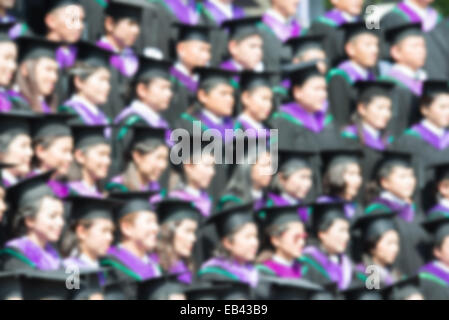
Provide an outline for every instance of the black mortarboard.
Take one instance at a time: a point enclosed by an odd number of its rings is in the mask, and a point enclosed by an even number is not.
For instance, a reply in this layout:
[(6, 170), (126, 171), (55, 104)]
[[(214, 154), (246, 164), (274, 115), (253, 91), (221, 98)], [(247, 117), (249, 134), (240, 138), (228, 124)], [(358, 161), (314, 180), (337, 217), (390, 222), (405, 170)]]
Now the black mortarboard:
[(20, 282), (21, 273), (15, 272), (2, 272), (0, 275), (0, 300), (4, 300), (22, 298), (22, 294)]
[(104, 294), (100, 284), (100, 276), (103, 269), (81, 269), (79, 275), (79, 289), (74, 290), (72, 298), (74, 300), (88, 300), (94, 294)]
[(80, 149), (100, 144), (109, 144), (108, 140), (105, 136), (105, 130), (106, 126), (100, 126), (78, 125), (73, 125), (72, 130), (75, 142), (75, 149)]
[(228, 288), (223, 288), (221, 295), (221, 300), (251, 300), (252, 296), (252, 292), (251, 288), (249, 284), (243, 282), (230, 279), (214, 279), (209, 281), (215, 285), (222, 286), (228, 286)]
[(187, 300), (220, 300), (225, 290), (231, 289), (229, 285), (218, 285), (211, 283), (198, 283), (192, 285), (185, 289), (185, 293)]
[(111, 17), (116, 20), (126, 19), (130, 19), (139, 23), (140, 23), (144, 7), (140, 4), (135, 1), (128, 1), (130, 0), (125, 1), (111, 0), (105, 10), (105, 15)]
[(71, 196), (65, 200), (70, 201), (71, 205), (71, 213), (70, 217), (72, 221), (89, 220), (99, 218), (103, 218), (108, 219), (114, 221), (114, 211), (122, 204), (118, 201), (114, 201), (111, 199), (95, 198), (91, 197), (77, 196)]
[(171, 274), (149, 279), (138, 283), (137, 294), (137, 300), (168, 300), (170, 295), (175, 294), (184, 294), (185, 285), (178, 281), (178, 274)]
[(229, 40), (235, 40), (240, 41), (250, 36), (257, 35), (261, 33), (257, 25), (261, 20), (260, 16), (255, 17), (246, 17), (238, 19), (232, 19), (224, 21), (220, 27), (225, 28), (229, 31)]
[(210, 43), (210, 32), (212, 27), (205, 25), (191, 25), (180, 23), (176, 23), (174, 24), (178, 31), (178, 35), (177, 42), (182, 42), (195, 40)]
[(235, 72), (218, 68), (212, 67), (199, 67), (194, 69), (194, 73), (199, 74), (199, 88), (202, 88), (205, 83), (212, 83), (215, 85), (222, 84), (222, 83), (230, 85), (232, 80), (233, 76), (235, 76)]
[(293, 162), (298, 169), (302, 167), (307, 168), (312, 168), (313, 157), (316, 156), (316, 153), (309, 151), (305, 151), (283, 150), (279, 150), (278, 155), (278, 171), (283, 171), (283, 169), (293, 164)]
[(46, 0), (47, 7), (46, 8), (47, 12), (50, 12), (61, 7), (72, 5), (81, 5), (80, 0)]
[(43, 38), (37, 37), (24, 36), (17, 39), (18, 46), (19, 50), (19, 56), (18, 60), (20, 64), (24, 61), (32, 59), (37, 59), (43, 57), (47, 57), (56, 60), (56, 51), (61, 44), (57, 42), (50, 41)]
[(383, 289), (383, 295), (389, 300), (405, 300), (409, 297), (414, 294), (420, 293), (420, 280), (419, 276), (413, 276), (397, 282), (390, 286)]
[(366, 101), (374, 97), (381, 96), (391, 97), (391, 93), (396, 84), (386, 81), (359, 81), (354, 85), (357, 90), (357, 101)]
[(12, 27), (14, 27), (16, 23), (15, 22), (11, 22), (9, 23), (0, 23), (0, 42), (12, 42), (14, 41), (10, 38), (9, 33)]
[(357, 22), (347, 23), (340, 26), (340, 29), (343, 30), (344, 34), (345, 43), (349, 42), (350, 41), (355, 37), (361, 34), (369, 33), (370, 34), (377, 36), (379, 36), (379, 30), (375, 29), (376, 28), (369, 29), (365, 21), (361, 21)]
[(332, 167), (338, 164), (343, 163), (360, 163), (360, 162), (364, 155), (362, 150), (358, 148), (343, 147), (333, 150), (325, 150), (320, 153), (321, 158), (322, 170), (323, 173), (327, 171)]
[(25, 300), (70, 300), (74, 292), (67, 288), (68, 275), (62, 271), (30, 271), (21, 276), (21, 282), (23, 298)]
[(324, 36), (322, 35), (308, 35), (310, 36), (305, 36), (290, 38), (286, 43), (286, 44), (290, 49), (293, 57), (297, 57), (305, 51), (311, 49), (319, 49), (324, 50), (323, 47)]
[(422, 224), (423, 228), (432, 236), (434, 245), (438, 246), (441, 245), (444, 240), (449, 234), (449, 214), (443, 211), (435, 211), (431, 212), (424, 222)]
[(34, 119), (40, 120), (41, 118), (38, 116), (30, 113), (26, 113), (16, 112), (12, 111), (7, 113), (0, 113), (0, 135), (7, 134), (11, 134), (12, 136), (16, 136), (20, 134), (24, 134), (29, 135), (31, 134), (31, 124)]
[(32, 128), (32, 133), (33, 139), (37, 139), (47, 137), (59, 137), (72, 136), (72, 132), (70, 127), (68, 124), (68, 120), (72, 118), (72, 115), (64, 114), (48, 114), (33, 123)]
[(423, 83), (423, 92), (422, 97), (432, 98), (440, 94), (449, 94), (449, 84), (447, 81), (441, 80), (428, 80)]
[(435, 182), (438, 183), (444, 180), (449, 179), (449, 162), (445, 162), (443, 163), (439, 163), (429, 166), (429, 169), (433, 170), (434, 176), (433, 174)]
[(264, 277), (263, 281), (270, 284), (270, 299), (277, 300), (310, 300), (316, 293), (320, 292), (324, 289), (320, 286), (304, 279), (294, 279), (274, 277)]
[(340, 292), (341, 295), (343, 296), (344, 300), (383, 300), (383, 295), (382, 290), (378, 289), (368, 289), (366, 288), (366, 284), (363, 282), (353, 282), (350, 287)]
[(273, 79), (274, 73), (268, 72), (259, 72), (249, 71), (245, 70), (240, 75), (240, 87), (241, 91), (249, 91), (259, 87), (266, 87), (271, 88), (273, 84)]
[(380, 160), (376, 163), (374, 169), (372, 173), (373, 175), (372, 179), (376, 179), (379, 171), (387, 166), (399, 166), (413, 169), (413, 155), (407, 152), (389, 151), (384, 151)]
[(262, 208), (256, 212), (256, 216), (260, 221), (264, 228), (267, 228), (275, 225), (280, 226), (290, 222), (301, 222), (300, 218), (298, 214), (298, 210), (299, 206), (295, 205), (293, 206), (278, 206)]
[(171, 61), (154, 59), (142, 56), (139, 59), (139, 69), (135, 77), (135, 81), (140, 82), (147, 82), (153, 79), (157, 78), (170, 79), (170, 70), (172, 63)]
[(339, 219), (347, 220), (345, 213), (344, 207), (345, 203), (343, 202), (336, 202), (334, 203), (317, 203), (313, 205), (313, 210), (311, 216), (311, 221), (312, 231), (316, 234), (326, 228), (329, 228), (334, 220)]
[(218, 234), (221, 239), (233, 233), (239, 229), (239, 228), (248, 223), (255, 223), (253, 211), (253, 205), (254, 204), (250, 203), (226, 209), (216, 213), (207, 219), (206, 224), (211, 224), (215, 226)]
[(118, 210), (116, 219), (119, 220), (129, 214), (130, 214), (142, 211), (148, 211), (155, 212), (155, 209), (151, 203), (150, 205), (150, 198), (157, 193), (155, 192), (116, 192), (108, 194), (110, 198), (119, 200), (123, 202), (123, 203)]
[(421, 23), (408, 23), (404, 24), (398, 25), (397, 26), (390, 28), (385, 31), (385, 36), (386, 40), (390, 45), (394, 45), (406, 38), (410, 36), (423, 36), (422, 26)]
[(132, 134), (131, 148), (134, 148), (137, 144), (155, 141), (161, 142), (160, 143), (165, 145), (166, 141), (167, 130), (158, 128), (154, 128), (147, 126), (138, 125), (132, 127), (133, 135)]
[(316, 61), (309, 61), (311, 62), (300, 63), (302, 64), (288, 65), (283, 69), (283, 73), (291, 80), (292, 86), (296, 85), (300, 86), (304, 84), (307, 80), (313, 77), (319, 76), (320, 77), (325, 77), (319, 70), (317, 66)]
[(92, 43), (84, 41), (82, 41), (77, 44), (77, 61), (81, 62), (86, 65), (90, 67), (97, 68), (109, 68), (110, 64), (110, 59), (112, 55), (111, 52), (101, 48)]
[(8, 203), (15, 208), (21, 208), (33, 204), (37, 202), (41, 199), (47, 196), (54, 197), (55, 196), (51, 188), (47, 184), (50, 178), (54, 171), (50, 171), (43, 174), (38, 175), (24, 180), (7, 189), (7, 195)]
[(353, 229), (358, 231), (358, 235), (362, 238), (365, 244), (372, 244), (379, 239), (382, 235), (388, 231), (393, 230), (397, 230), (397, 226), (395, 221), (396, 213), (394, 212), (382, 212), (378, 212), (368, 213), (361, 216), (357, 218), (352, 226)]
[(178, 221), (186, 219), (191, 219), (197, 221), (199, 221), (201, 214), (192, 202), (179, 200), (175, 199), (165, 199), (158, 203), (156, 210), (159, 220), (160, 225), (173, 221)]

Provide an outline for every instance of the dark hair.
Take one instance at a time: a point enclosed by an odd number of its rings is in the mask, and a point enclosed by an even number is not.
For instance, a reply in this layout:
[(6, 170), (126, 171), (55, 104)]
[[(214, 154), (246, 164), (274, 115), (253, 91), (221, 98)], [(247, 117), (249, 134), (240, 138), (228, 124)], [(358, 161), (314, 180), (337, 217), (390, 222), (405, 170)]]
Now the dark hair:
[(365, 204), (368, 204), (374, 200), (379, 195), (382, 190), (381, 184), (381, 180), (387, 178), (399, 164), (396, 162), (391, 162), (382, 166), (378, 171), (376, 175), (376, 179), (373, 181), (371, 181), (367, 184), (365, 194)]
[(6, 153), (7, 150), (12, 141), (18, 136), (10, 132), (7, 132), (3, 134), (0, 134), (0, 153)]
[(71, 255), (71, 254), (75, 249), (79, 249), (79, 240), (77, 235), (76, 230), (78, 226), (82, 226), (83, 228), (88, 229), (94, 224), (93, 220), (80, 220), (71, 224), (69, 228), (65, 232), (62, 237), (59, 248), (60, 252), (63, 257), (67, 257)]
[(348, 164), (354, 163), (348, 159), (348, 161), (337, 163), (331, 166), (326, 172), (323, 178), (323, 188), (324, 194), (335, 196), (341, 196), (344, 192), (346, 188), (346, 184), (344, 180), (344, 174), (347, 169)]
[(69, 94), (70, 95), (78, 91), (75, 85), (75, 78), (77, 77), (84, 81), (100, 69), (103, 67), (93, 67), (83, 62), (79, 62), (76, 62), (74, 66), (70, 68), (68, 72), (70, 76), (68, 92)]
[(256, 260), (256, 263), (262, 263), (272, 258), (275, 253), (275, 248), (271, 241), (271, 237), (280, 237), (283, 233), (287, 231), (289, 223), (286, 223), (281, 225), (275, 225), (265, 228), (262, 237), (262, 243), (261, 247), (262, 249)]
[[(363, 128), (362, 119), (358, 112), (356, 111), (352, 116), (352, 121), (353, 123), (356, 127), (357, 133), (357, 137), (358, 135), (361, 144), (363, 145), (365, 144), (365, 140), (363, 132)], [(389, 133), (387, 129), (381, 131), (381, 139), (384, 144), (387, 144), (389, 137)], [(367, 103), (363, 103), (365, 107), (369, 104)]]
[[(42, 146), (42, 148), (46, 149), (50, 148), (53, 143), (57, 140), (57, 139), (65, 137), (63, 136), (47, 136), (39, 138), (38, 138), (33, 141), (33, 150), (35, 150), (37, 146)], [(32, 164), (34, 167), (38, 167), (40, 165), (40, 161), (37, 156), (35, 152), (32, 160)]]

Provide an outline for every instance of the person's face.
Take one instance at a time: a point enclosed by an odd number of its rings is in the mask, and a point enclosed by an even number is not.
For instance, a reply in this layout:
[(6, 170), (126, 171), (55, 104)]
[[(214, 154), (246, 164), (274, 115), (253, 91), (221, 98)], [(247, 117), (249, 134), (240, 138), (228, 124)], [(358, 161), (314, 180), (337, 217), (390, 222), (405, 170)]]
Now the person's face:
[(299, 4), (301, 0), (272, 0), (272, 3), (273, 7), (277, 8), (283, 15), (289, 17), (295, 15)]
[(143, 98), (143, 102), (148, 105), (152, 107), (155, 111), (160, 112), (167, 110), (170, 105), (170, 102), (172, 98), (173, 94), (171, 82), (169, 80), (161, 78), (157, 78), (153, 80), (147, 85), (144, 91)]
[(281, 177), (281, 183), (285, 192), (297, 199), (302, 199), (306, 198), (306, 197), (309, 192), (311, 188), (313, 183), (313, 178), (312, 180), (313, 175), (312, 171), (308, 168), (303, 168), (290, 175), (288, 178)]
[(256, 257), (257, 252), (259, 245), (258, 234), (256, 225), (253, 223), (247, 223), (240, 228), (232, 237), (232, 239), (226, 238), (222, 241), (225, 248), (229, 251), (234, 258), (241, 262), (249, 262), (253, 261)]
[(244, 105), (245, 111), (254, 119), (259, 122), (267, 120), (271, 112), (273, 105), (273, 93), (271, 89), (267, 87), (259, 87), (249, 92), (247, 91), (242, 94), (242, 101)]
[(107, 252), (113, 240), (114, 225), (112, 221), (108, 219), (102, 218), (97, 218), (93, 220), (91, 227), (86, 229), (82, 227), (76, 231), (82, 245), (83, 249), (88, 250), (92, 255), (92, 253), (98, 258), (104, 256)]
[(434, 249), (433, 253), (436, 258), (447, 266), (449, 266), (449, 237), (445, 237), (440, 246), (440, 247)]
[(361, 168), (360, 168), (359, 164), (355, 163), (349, 163), (346, 167), (343, 178), (345, 183), (346, 188), (345, 192), (348, 199), (353, 199), (357, 194), (362, 184)]
[(169, 150), (165, 145), (161, 145), (152, 152), (147, 153), (142, 155), (137, 154), (134, 158), (138, 168), (139, 172), (150, 181), (157, 181), (161, 176), (167, 167), (168, 163)]
[(145, 249), (145, 251), (150, 252), (154, 250), (156, 246), (157, 242), (157, 236), (159, 231), (159, 227), (157, 217), (155, 213), (148, 211), (139, 212), (133, 222), (132, 234), (132, 238), (140, 247)]
[(234, 107), (234, 91), (233, 86), (223, 83), (217, 85), (207, 93), (203, 90), (199, 90), (198, 97), (201, 103), (210, 111), (216, 115), (220, 117), (227, 117), (232, 116), (233, 111)]
[(432, 104), (427, 108), (422, 108), (421, 111), (426, 118), (436, 125), (441, 128), (445, 128), (449, 126), (449, 94), (441, 94), (435, 98)]
[(389, 176), (385, 178), (381, 181), (382, 188), (392, 193), (401, 199), (406, 200), (411, 199), (416, 187), (416, 178), (413, 169), (404, 167), (396, 166), (392, 170)]
[(121, 44), (125, 47), (132, 47), (135, 43), (140, 34), (140, 28), (139, 24), (135, 21), (126, 17), (125, 19), (121, 19), (117, 22), (112, 24), (111, 33), (113, 38), (117, 40)]
[(0, 224), (2, 220), (5, 212), (6, 212), (7, 208), (8, 208), (5, 199), (5, 189), (2, 187), (0, 187)]
[(31, 145), (32, 142), (30, 137), (24, 134), (20, 134), (15, 138), (11, 141), (5, 154), (2, 160), (6, 163), (10, 163), (16, 165), (13, 170), (17, 176), (22, 177), (29, 173), (31, 169), (31, 162), (33, 155), (33, 151)]
[(376, 97), (367, 105), (360, 104), (358, 107), (358, 112), (364, 122), (379, 130), (383, 130), (387, 127), (390, 120), (392, 116), (392, 102), (390, 98), (386, 97), (382, 97), (378, 96), (380, 97)]
[(49, 30), (57, 35), (57, 39), (55, 40), (62, 41), (68, 43), (74, 43), (78, 42), (81, 38), (84, 29), (84, 25), (85, 13), (83, 7), (79, 5), (69, 5), (57, 9), (53, 11), (47, 16), (45, 20)]
[(335, 219), (331, 226), (330, 226), (328, 230), (319, 232), (318, 236), (323, 247), (331, 254), (340, 254), (345, 252), (348, 242), (350, 238), (349, 227), (349, 222), (345, 220), (341, 219)]
[(111, 87), (110, 78), (110, 71), (104, 68), (100, 68), (93, 73), (84, 80), (78, 79), (76, 83), (79, 93), (92, 103), (92, 104), (97, 105), (102, 105), (107, 102)]
[(5, 87), (9, 86), (14, 76), (15, 72), (17, 68), (17, 53), (18, 55), (17, 47), (14, 43), (10, 42), (2, 42), (0, 45), (0, 86)]
[(409, 67), (414, 70), (417, 70), (423, 67), (425, 64), (427, 56), (427, 51), (425, 38), (421, 36), (409, 36), (396, 45), (391, 48), (391, 52), (392, 56), (396, 62)]
[(239, 42), (235, 41), (231, 41), (230, 46), (229, 44), (231, 54), (237, 62), (239, 62), (245, 69), (249, 70), (253, 70), (262, 62), (263, 58), (263, 40), (261, 36), (257, 35), (252, 36), (248, 37)]
[(254, 189), (259, 190), (268, 187), (272, 179), (272, 164), (271, 157), (269, 153), (264, 154), (260, 155), (256, 163), (252, 166), (251, 171), (251, 178)]
[(14, 6), (16, 1), (14, 0), (0, 0), (0, 7), (3, 8), (8, 9), (12, 9)]
[(364, 0), (331, 0), (332, 5), (336, 8), (347, 13), (348, 13), (353, 16), (359, 16), (362, 12)]
[(327, 86), (326, 81), (324, 77), (312, 77), (305, 82), (301, 87), (297, 86), (294, 87), (293, 93), (295, 100), (301, 104), (305, 108), (310, 112), (317, 112), (323, 110), (325, 103), (327, 99)]
[(73, 137), (61, 137), (55, 139), (46, 149), (41, 146), (36, 146), (36, 155), (44, 168), (48, 170), (55, 170), (59, 176), (65, 176), (68, 172), (70, 168), (73, 158)]
[(39, 209), (35, 217), (26, 219), (26, 224), (28, 228), (29, 232), (36, 234), (39, 238), (49, 242), (55, 242), (59, 240), (64, 224), (64, 209), (62, 201), (58, 199), (46, 197), (43, 198)]
[(210, 62), (212, 57), (211, 52), (211, 46), (208, 42), (204, 42), (199, 40), (190, 40), (178, 44), (178, 55), (183, 64), (192, 69), (196, 67), (203, 67), (208, 66)]
[(349, 57), (365, 68), (371, 68), (375, 66), (377, 62), (379, 54), (379, 38), (371, 34), (360, 34), (350, 41), (346, 46), (346, 51)]
[(195, 221), (190, 219), (184, 219), (176, 228), (174, 238), (174, 249), (176, 253), (179, 257), (185, 258), (189, 258), (191, 256), (193, 248), (197, 238), (196, 233), (199, 224)]
[(289, 222), (288, 225), (287, 230), (278, 237), (273, 237), (271, 240), (273, 244), (277, 251), (281, 251), (285, 257), (287, 257), (290, 259), (296, 259), (301, 257), (303, 249), (305, 245), (307, 235), (303, 223), (299, 222)]
[(215, 158), (211, 155), (205, 154), (201, 156), (201, 161), (198, 163), (186, 164), (184, 165), (185, 171), (187, 178), (187, 182), (192, 185), (199, 189), (204, 190), (208, 188), (212, 180), (215, 175)]
[(399, 252), (400, 245), (399, 240), (399, 236), (396, 230), (389, 230), (383, 234), (377, 243), (375, 248), (373, 249), (372, 256), (383, 265), (388, 266), (393, 264)]
[(111, 163), (111, 146), (104, 144), (99, 144), (88, 148), (84, 155), (82, 152), (76, 154), (77, 160), (90, 175), (96, 180), (100, 180), (106, 178), (108, 173), (109, 167)]
[(317, 61), (317, 66), (319, 70), (322, 74), (326, 74), (327, 70), (327, 66), (326, 61), (327, 57), (325, 51), (318, 48), (310, 48), (301, 54), (300, 58), (294, 58), (293, 61), (294, 64), (298, 64), (313, 61)]
[(56, 83), (58, 79), (58, 66), (57, 62), (53, 59), (45, 57), (42, 57), (37, 60), (35, 72), (36, 82), (40, 95), (47, 96), (53, 93)]

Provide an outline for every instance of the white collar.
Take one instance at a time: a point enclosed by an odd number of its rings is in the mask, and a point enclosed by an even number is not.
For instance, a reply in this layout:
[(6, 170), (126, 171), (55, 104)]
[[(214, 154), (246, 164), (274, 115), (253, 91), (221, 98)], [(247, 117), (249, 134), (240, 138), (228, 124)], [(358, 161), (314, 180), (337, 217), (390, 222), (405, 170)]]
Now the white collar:
[(442, 197), (439, 201), (439, 204), (445, 207), (449, 208), (449, 199), (443, 198)]
[(362, 122), (363, 129), (367, 131), (369, 134), (377, 139), (379, 138), (381, 134), (380, 132), (381, 131), (376, 129), (370, 125), (364, 122)]
[(88, 108), (89, 110), (90, 111), (96, 115), (97, 115), (100, 113), (100, 109), (89, 101), (83, 97), (79, 95), (75, 94), (76, 95), (73, 95), (71, 100), (75, 100), (75, 101), (79, 102)]
[(435, 266), (436, 264), (439, 268), (443, 269), (446, 273), (449, 273), (449, 266), (448, 266), (440, 261), (436, 260), (438, 261), (435, 261)]
[(174, 66), (175, 68), (183, 74), (193, 79), (195, 80), (193, 81), (198, 81), (199, 79), (198, 75), (196, 74), (192, 75), (182, 62), (178, 61)]
[(185, 191), (191, 195), (196, 197), (200, 197), (201, 195), (201, 191), (190, 186), (186, 186), (185, 189)]
[(2, 177), (5, 181), (6, 180), (12, 185), (16, 184), (16, 183), (20, 180), (11, 173), (7, 170), (3, 170), (2, 173)]
[(276, 255), (273, 255), (272, 259), (276, 262), (282, 265), (290, 267), (293, 265), (294, 261), (288, 261), (282, 257), (279, 256), (275, 254)]
[(369, 71), (365, 68), (361, 66), (357, 63), (351, 60), (350, 62), (352, 65), (356, 70), (356, 71), (362, 75), (364, 79), (367, 79)]
[(263, 192), (261, 190), (257, 190), (253, 189), (251, 191), (252, 198), (255, 199), (261, 199), (263, 195)]
[(256, 129), (262, 129), (264, 128), (263, 125), (247, 115), (247, 114), (242, 113), (239, 117), (239, 119), (241, 119), (247, 122), (253, 127)]
[(288, 25), (294, 18), (295, 17), (291, 17), (287, 19), (281, 14), (277, 11), (271, 8), (269, 9), (268, 9), (266, 13), (270, 15), (280, 22), (284, 24), (284, 25)]
[(151, 119), (152, 122), (156, 122), (160, 120), (162, 116), (155, 111), (149, 106), (145, 104), (141, 101), (137, 99), (133, 101), (130, 107), (137, 110), (141, 113), (143, 114), (150, 119)]
[(84, 254), (80, 254), (79, 257), (80, 260), (84, 262), (90, 266), (94, 267), (95, 268), (99, 268), (99, 264), (98, 261), (94, 260), (91, 259), (91, 258)]
[(118, 48), (117, 48), (111, 43), (109, 41), (106, 36), (102, 36), (104, 37), (101, 37), (100, 42), (103, 42), (109, 44), (112, 48), (115, 53), (118, 53), (119, 52)]
[(355, 22), (357, 19), (357, 17), (350, 14), (346, 12), (342, 11), (339, 11), (343, 14), (342, 15), (346, 21), (347, 22)]
[(403, 205), (404, 205), (408, 204), (403, 200), (399, 198), (395, 195), (388, 191), (383, 191), (382, 193), (381, 191), (380, 197), (387, 200)]
[(422, 8), (418, 6), (410, 0), (405, 0), (406, 5), (412, 8), (412, 10), (420, 16), (421, 20), (426, 20), (427, 16), (427, 9), (422, 9)]
[(413, 79), (423, 81), (427, 79), (427, 74), (424, 70), (420, 69), (421, 70), (414, 71), (410, 68), (407, 66), (402, 65), (398, 64), (396, 64), (391, 68), (393, 68), (403, 73), (407, 76)]
[(440, 138), (444, 136), (446, 132), (446, 130), (442, 128), (438, 127), (430, 121), (426, 119), (421, 122), (424, 127), (425, 127)]
[(217, 116), (210, 111), (206, 109), (203, 108), (202, 113), (213, 122), (216, 124), (221, 124), (223, 123), (223, 119)]
[(89, 186), (84, 180), (80, 180), (80, 182), (85, 188), (93, 193), (99, 193), (99, 191), (95, 185), (93, 186)]
[(224, 3), (218, 0), (210, 0), (213, 4), (219, 8), (227, 17), (227, 18), (232, 19), (233, 17), (233, 8), (232, 3)]
[(294, 205), (299, 203), (299, 201), (300, 200), (296, 199), (290, 195), (285, 192), (284, 192), (280, 195), (291, 204)]

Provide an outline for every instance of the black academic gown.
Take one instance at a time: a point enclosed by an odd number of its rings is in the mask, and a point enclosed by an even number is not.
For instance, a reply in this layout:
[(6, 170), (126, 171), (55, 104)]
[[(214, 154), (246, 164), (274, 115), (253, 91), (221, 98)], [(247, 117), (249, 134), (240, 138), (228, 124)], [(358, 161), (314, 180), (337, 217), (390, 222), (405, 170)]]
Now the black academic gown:
[(449, 300), (449, 286), (446, 285), (446, 286), (431, 280), (420, 277), (420, 290), (421, 292), (424, 296), (425, 300)]
[(90, 0), (81, 0), (81, 3), (85, 10), (86, 14), (85, 37), (88, 41), (92, 42), (96, 42), (100, 36), (104, 31), (104, 10), (107, 5), (105, 1), (105, 7), (99, 3), (102, 1)]
[(163, 116), (167, 121), (172, 128), (176, 128), (177, 123), (182, 113), (186, 112), (187, 109), (191, 106), (195, 99), (195, 94), (184, 86), (184, 85), (173, 76), (171, 79), (173, 95), (168, 109), (162, 113)]
[[(392, 96), (393, 108), (393, 113), (391, 121), (389, 122), (388, 129), (391, 133), (393, 137), (397, 138), (401, 136), (405, 130), (418, 121), (419, 121), (420, 115), (419, 107), (420, 103), (420, 98), (403, 85), (398, 82), (393, 90)], [(386, 78), (387, 80), (390, 78)]]
[(356, 94), (356, 90), (350, 82), (341, 75), (337, 74), (331, 77), (328, 84), (329, 103), (330, 111), (334, 118), (334, 122), (337, 130), (341, 130), (346, 124), (350, 122), (351, 111), (356, 109), (354, 108), (357, 92)]
[(323, 44), (326, 55), (329, 62), (330, 66), (336, 66), (340, 62), (346, 57), (344, 50), (344, 32), (336, 27), (331, 26), (323, 23), (317, 20), (313, 22), (309, 30), (308, 34), (313, 35), (324, 35), (324, 42)]

